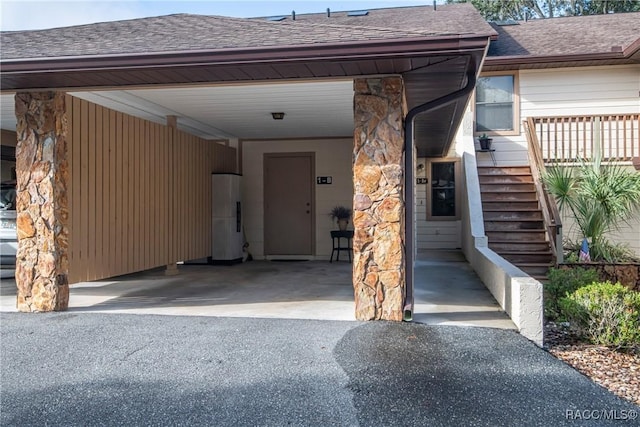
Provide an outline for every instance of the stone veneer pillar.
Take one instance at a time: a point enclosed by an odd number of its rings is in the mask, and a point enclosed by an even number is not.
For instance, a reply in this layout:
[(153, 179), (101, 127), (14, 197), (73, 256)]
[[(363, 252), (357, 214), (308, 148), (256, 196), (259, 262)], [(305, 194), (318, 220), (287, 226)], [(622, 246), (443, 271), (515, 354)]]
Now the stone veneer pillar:
[(404, 139), (403, 120), (405, 116), (404, 87), (402, 77), (388, 77), (384, 78), (356, 79), (354, 83), (354, 158), (353, 175), (355, 192), (353, 221), (355, 232), (353, 242), (354, 259), (353, 274), (357, 320), (388, 320), (401, 321), (403, 317), (403, 303), (405, 287), (404, 215), (405, 209), (403, 190), (403, 161)]
[(30, 92), (17, 94), (15, 98), (15, 112), (17, 119), (17, 139), (16, 160), (17, 182), (17, 220), (18, 250), (16, 262), (17, 307), (20, 312), (40, 312), (67, 309), (69, 296), (68, 281), (68, 209), (67, 186), (69, 170), (67, 156), (67, 121), (64, 92)]

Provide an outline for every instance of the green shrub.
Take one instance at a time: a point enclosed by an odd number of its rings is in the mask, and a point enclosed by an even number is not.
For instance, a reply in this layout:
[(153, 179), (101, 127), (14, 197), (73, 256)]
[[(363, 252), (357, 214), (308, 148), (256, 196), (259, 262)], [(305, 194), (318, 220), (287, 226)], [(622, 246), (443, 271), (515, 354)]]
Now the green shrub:
[(595, 282), (577, 290), (559, 301), (562, 314), (569, 320), (571, 329), (580, 336), (595, 344), (620, 347), (635, 347), (640, 345), (640, 293), (629, 289), (618, 283), (614, 284), (607, 282)]
[(598, 281), (598, 275), (595, 269), (572, 268), (570, 269), (559, 269), (551, 268), (548, 274), (548, 283), (544, 285), (544, 298), (545, 316), (550, 319), (557, 320), (562, 320), (559, 305), (559, 300), (564, 297), (582, 287), (594, 282)]
[[(601, 255), (597, 255), (591, 254), (593, 259), (597, 261), (598, 259), (610, 263), (621, 263), (638, 262), (638, 259), (627, 243), (616, 243), (609, 241), (602, 241), (599, 250)], [(567, 238), (563, 244), (564, 248), (564, 263), (570, 264), (573, 263), (577, 264), (584, 262), (579, 260), (579, 253), (581, 248), (582, 242), (573, 242)]]
[(633, 218), (640, 206), (640, 174), (621, 165), (603, 163), (602, 152), (596, 144), (592, 160), (581, 159), (576, 166), (556, 165), (548, 167), (544, 174), (543, 181), (549, 193), (555, 197), (561, 213), (571, 213), (580, 232), (578, 238), (588, 237), (590, 241), (590, 258), (595, 261), (618, 262), (628, 254), (622, 246), (611, 243), (607, 237), (607, 233), (620, 230), (621, 225)]

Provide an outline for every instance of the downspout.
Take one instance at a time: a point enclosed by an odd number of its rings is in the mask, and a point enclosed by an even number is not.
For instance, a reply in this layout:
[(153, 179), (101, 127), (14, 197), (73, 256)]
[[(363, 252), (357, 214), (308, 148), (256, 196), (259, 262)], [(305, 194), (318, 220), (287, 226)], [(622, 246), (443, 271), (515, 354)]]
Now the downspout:
[(403, 316), (405, 321), (412, 321), (414, 301), (413, 290), (414, 286), (415, 222), (415, 205), (414, 201), (415, 175), (414, 152), (415, 148), (414, 137), (414, 119), (419, 114), (435, 110), (451, 103), (473, 91), (476, 83), (476, 71), (474, 58), (470, 54), (466, 72), (467, 80), (465, 87), (446, 95), (413, 108), (407, 114), (404, 125), (405, 137), (404, 145), (405, 151), (405, 273), (405, 294)]

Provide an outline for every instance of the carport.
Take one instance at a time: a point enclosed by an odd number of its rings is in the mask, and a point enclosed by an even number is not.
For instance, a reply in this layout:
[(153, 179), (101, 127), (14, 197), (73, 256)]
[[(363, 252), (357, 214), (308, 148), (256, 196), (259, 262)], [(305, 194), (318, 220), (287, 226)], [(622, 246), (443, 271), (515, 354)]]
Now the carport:
[[(141, 314), (180, 316), (267, 318), (354, 321), (352, 274), (351, 264), (344, 262), (309, 261), (287, 262), (267, 260), (247, 262), (233, 266), (179, 265), (179, 275), (166, 276), (162, 268), (158, 268), (102, 280), (82, 282), (71, 285), (69, 311), (76, 313)], [(419, 254), (416, 261), (415, 306), (414, 321), (427, 324), (484, 327), (514, 329), (515, 325), (501, 309), (459, 251), (442, 250)], [(15, 281), (4, 278), (0, 290), (0, 312), (15, 311)]]
[[(354, 247), (353, 282), (358, 320), (401, 320), (406, 311), (412, 312), (413, 267), (415, 258), (413, 196), (414, 156), (445, 156), (458, 127), (493, 31), (471, 5), (451, 5), (437, 9), (426, 7), (369, 11), (367, 21), (358, 22), (346, 14), (314, 15), (276, 21), (178, 15), (60, 29), (2, 34), (2, 126), (17, 129), (18, 220), (19, 250), (16, 273), (18, 309), (24, 311), (66, 310), (69, 283), (106, 278), (164, 266), (171, 271), (178, 262), (210, 256), (212, 242), (210, 231), (211, 193), (208, 184), (211, 172), (239, 172), (245, 176), (243, 198), (249, 211), (245, 231), (258, 257), (265, 257), (263, 213), (268, 202), (258, 184), (264, 173), (260, 159), (268, 153), (313, 153), (313, 177), (327, 175), (339, 178), (332, 191), (313, 182), (311, 252), (292, 256), (314, 259), (327, 258), (325, 236), (332, 225), (322, 217), (332, 205), (353, 202)], [(285, 112), (284, 121), (274, 121), (272, 112)]]

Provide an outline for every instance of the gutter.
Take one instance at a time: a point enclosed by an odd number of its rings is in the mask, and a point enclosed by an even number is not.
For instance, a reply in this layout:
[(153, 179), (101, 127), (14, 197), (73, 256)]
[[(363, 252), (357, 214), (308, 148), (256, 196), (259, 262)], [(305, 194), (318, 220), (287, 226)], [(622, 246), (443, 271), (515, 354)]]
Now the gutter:
[[(404, 127), (405, 135), (404, 147), (405, 151), (405, 248), (405, 294), (403, 316), (403, 321), (411, 321), (414, 307), (414, 298), (413, 291), (414, 287), (415, 229), (415, 205), (414, 200), (415, 178), (415, 170), (414, 153), (415, 149), (414, 132), (414, 119), (420, 114), (432, 111), (454, 102), (467, 95), (474, 90), (476, 82), (476, 65), (472, 55), (467, 55), (469, 59), (466, 72), (467, 82), (463, 88), (436, 99), (415, 107), (409, 111), (405, 119)], [(411, 203), (406, 203), (407, 199), (411, 199)]]
[(442, 53), (459, 52), (466, 49), (485, 48), (487, 36), (472, 34), (474, 35), (456, 35), (384, 40), (370, 40), (353, 43), (340, 43), (296, 45), (254, 48), (234, 48), (210, 50), (196, 50), (161, 52), (51, 57), (21, 58), (8, 58), (0, 60), (3, 74), (13, 74), (43, 71), (47, 72), (66, 71), (88, 71), (122, 69), (206, 65), (219, 65), (320, 60), (358, 60), (372, 58), (403, 58)]
[(597, 61), (618, 60), (629, 60), (639, 49), (635, 46), (631, 46), (635, 49), (627, 49), (627, 52), (622, 51), (585, 54), (565, 55), (531, 56), (512, 56), (486, 57), (484, 65), (487, 67), (495, 66), (516, 65), (543, 64), (570, 62)]

